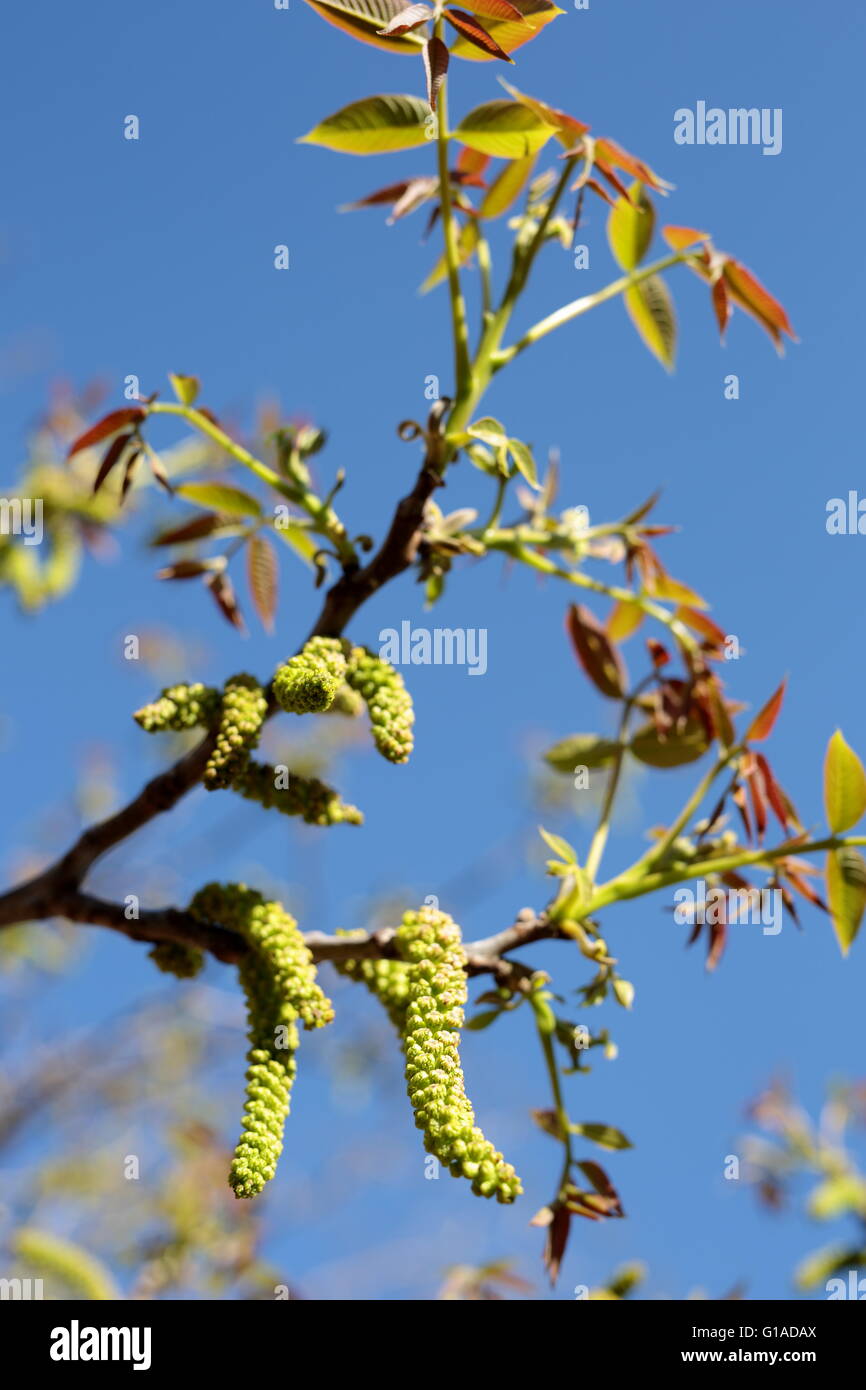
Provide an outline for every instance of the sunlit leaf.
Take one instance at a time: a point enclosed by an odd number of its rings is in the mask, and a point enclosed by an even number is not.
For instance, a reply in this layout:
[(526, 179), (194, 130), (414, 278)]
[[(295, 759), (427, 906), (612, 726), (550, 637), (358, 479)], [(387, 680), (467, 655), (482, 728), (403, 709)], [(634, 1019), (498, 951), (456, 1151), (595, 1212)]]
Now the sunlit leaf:
[(273, 533), (297, 553), (307, 564), (312, 564), (319, 547), (315, 539), (310, 535), (309, 531), (297, 522), (280, 523), (273, 526)]
[(413, 94), (374, 95), (352, 103), (328, 117), (298, 141), (358, 155), (365, 155), (405, 149), (424, 144), (427, 140), (430, 108), (427, 102)]
[(841, 731), (837, 730), (828, 743), (824, 766), (824, 801), (828, 824), (833, 834), (840, 834), (855, 825), (866, 812), (866, 773), (857, 755), (846, 742)]
[(860, 927), (866, 905), (866, 861), (859, 852), (850, 847), (829, 852), (826, 861), (826, 878), (828, 905), (836, 935), (843, 955), (847, 955)]
[(629, 190), (630, 200), (620, 196), (607, 219), (607, 236), (613, 256), (622, 269), (628, 271), (635, 269), (644, 258), (653, 237), (655, 216), (654, 207), (643, 185), (635, 181)]
[(568, 149), (574, 147), (585, 133), (589, 130), (588, 126), (575, 118), (539, 99), (522, 92), (502, 77), (500, 83), (514, 100), (525, 106), (535, 114), (537, 118), (552, 127), (558, 140)]
[(530, 177), (538, 154), (531, 154), (522, 158), (509, 161), (502, 170), (486, 192), (479, 210), (479, 217), (490, 219), (498, 217), (513, 205)]
[(178, 401), (185, 406), (192, 406), (197, 398), (200, 387), (199, 379), (193, 376), (169, 373), (169, 379)]
[(645, 617), (644, 611), (635, 603), (625, 600), (621, 600), (616, 603), (609, 614), (606, 625), (606, 630), (611, 641), (617, 643), (624, 641), (629, 637), (639, 628)]
[(595, 152), (598, 159), (628, 173), (643, 184), (648, 185), (660, 193), (665, 193), (673, 188), (673, 185), (660, 178), (645, 162), (630, 153), (610, 138), (596, 138), (595, 143)]
[(538, 833), (553, 853), (565, 862), (574, 865), (578, 863), (576, 852), (572, 846), (563, 838), (539, 826)]
[[(485, 14), (485, 27), (501, 48), (509, 54), (536, 37), (543, 27), (565, 11), (546, 0), (513, 0), (513, 5), (523, 17), (522, 21), (509, 18), (500, 20)], [(462, 37), (451, 47), (453, 55), (466, 59), (486, 62), (490, 56)], [(480, 14), (485, 12), (473, 5), (469, 6)]]
[(661, 235), (671, 248), (676, 251), (683, 250), (699, 242), (709, 241), (709, 235), (692, 228), (670, 225), (666, 225), (661, 228)]
[(676, 351), (677, 327), (673, 302), (665, 282), (658, 276), (653, 275), (630, 287), (624, 294), (625, 306), (643, 342), (668, 371), (673, 369)]
[(479, 106), (465, 116), (455, 132), (456, 138), (471, 148), (496, 157), (511, 159), (521, 158), (538, 151), (554, 133), (554, 128), (521, 103), (500, 99)]
[(460, 34), (490, 57), (500, 59), (510, 63), (514, 61), (499, 45), (479, 20), (472, 15), (454, 8), (446, 8), (443, 12), (445, 18)]
[(176, 489), (177, 495), (205, 507), (234, 515), (258, 517), (262, 516), (262, 509), (256, 498), (242, 490), (231, 485), (218, 482), (185, 483)]
[(323, 18), (361, 41), (394, 53), (418, 54), (427, 36), (423, 31), (414, 30), (397, 36), (382, 37), (380, 33), (399, 14), (406, 9), (405, 0), (306, 0), (309, 5)]
[(736, 304), (752, 315), (769, 334), (780, 352), (783, 346), (782, 334), (786, 334), (794, 341), (798, 341), (783, 307), (748, 270), (733, 258), (725, 257), (722, 272), (730, 294)]

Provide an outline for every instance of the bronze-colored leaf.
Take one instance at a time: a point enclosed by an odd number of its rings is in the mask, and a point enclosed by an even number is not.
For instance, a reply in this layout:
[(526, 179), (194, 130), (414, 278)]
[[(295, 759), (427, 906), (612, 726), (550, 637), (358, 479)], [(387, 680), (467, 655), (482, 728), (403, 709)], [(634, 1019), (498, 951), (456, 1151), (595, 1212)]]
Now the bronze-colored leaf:
[(628, 680), (625, 665), (617, 648), (613, 645), (604, 629), (592, 613), (582, 605), (571, 605), (568, 611), (566, 626), (577, 658), (589, 678), (600, 692), (609, 698), (620, 699), (626, 694)]
[(427, 42), (423, 51), (423, 60), (427, 81), (428, 101), (432, 110), (436, 112), (438, 94), (447, 73), (449, 58), (449, 50), (442, 40), (435, 36)]
[(130, 431), (117, 436), (109, 446), (102, 460), (93, 485), (93, 495), (98, 492), (109, 475), (124, 454), (133, 436), (133, 432)]
[(472, 15), (454, 8), (446, 8), (443, 12), (445, 17), (455, 30), (466, 39), (491, 57), (499, 58), (509, 63), (515, 62), (491, 36), (480, 22)]
[(391, 18), (385, 27), (375, 31), (377, 35), (381, 37), (402, 35), (424, 24), (433, 17), (433, 12), (427, 4), (418, 3), (409, 5)]
[(270, 633), (273, 629), (278, 597), (278, 562), (276, 552), (271, 542), (262, 533), (255, 533), (248, 543), (247, 556), (249, 585), (254, 606), (266, 630)]
[(143, 421), (146, 417), (146, 412), (141, 406), (120, 409), (109, 413), (75, 440), (69, 447), (66, 457), (71, 457), (77, 452), (101, 442), (119, 431)]
[(230, 624), (240, 631), (244, 631), (245, 627), (231, 581), (226, 573), (218, 572), (206, 581), (206, 586), (211, 593), (219, 609)]
[(761, 741), (769, 736), (776, 722), (783, 702), (786, 686), (786, 680), (783, 680), (777, 690), (751, 723), (746, 734), (746, 742)]
[[(180, 544), (204, 538), (212, 534), (226, 524), (226, 519), (218, 512), (206, 512), (179, 526), (175, 526), (161, 531), (149, 542), (152, 547)], [(238, 523), (229, 521), (229, 525)]]

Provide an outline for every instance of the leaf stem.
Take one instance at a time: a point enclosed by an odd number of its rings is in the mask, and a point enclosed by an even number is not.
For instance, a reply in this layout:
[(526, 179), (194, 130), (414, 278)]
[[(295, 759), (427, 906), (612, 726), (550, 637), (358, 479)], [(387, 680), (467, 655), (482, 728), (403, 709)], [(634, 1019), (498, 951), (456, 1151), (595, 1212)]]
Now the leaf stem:
[[(447, 93), (448, 81), (447, 77), (442, 80), (437, 99), (436, 128), (439, 189), (444, 238), (444, 246), (451, 304), (455, 359), (455, 379), (458, 398), (466, 391), (470, 376), (470, 358), (466, 307), (460, 283), (458, 241), (452, 201), (448, 163), (448, 133)], [(443, 42), (443, 20), (440, 16), (435, 22), (434, 33)]]
[(643, 268), (624, 275), (595, 293), (576, 299), (538, 322), (515, 343), (495, 353), (492, 363), (493, 373), (497, 372), (521, 352), (563, 324), (570, 321), (609, 299), (613, 298), (646, 279), (688, 259), (689, 253), (677, 252)]

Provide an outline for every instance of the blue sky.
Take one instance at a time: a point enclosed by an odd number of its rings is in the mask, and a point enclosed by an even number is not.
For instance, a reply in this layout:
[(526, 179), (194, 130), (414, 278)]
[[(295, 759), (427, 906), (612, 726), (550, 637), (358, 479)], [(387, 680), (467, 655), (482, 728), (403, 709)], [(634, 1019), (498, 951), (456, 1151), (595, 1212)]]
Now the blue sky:
[[(865, 625), (859, 594), (863, 538), (826, 535), (825, 503), (861, 485), (861, 186), (843, 167), (845, 133), (858, 128), (863, 19), (852, 5), (733, 1), (720, 8), (594, 0), (587, 12), (568, 11), (517, 57), (511, 80), (621, 141), (677, 186), (664, 219), (705, 229), (760, 276), (786, 305), (801, 341), (780, 361), (758, 327), (738, 313), (721, 350), (702, 285), (683, 270), (670, 281), (680, 313), (680, 362), (669, 378), (637, 340), (618, 301), (534, 346), (492, 390), (487, 405), (542, 456), (555, 444), (562, 454), (562, 505), (587, 504), (594, 521), (618, 517), (663, 485), (659, 517), (683, 528), (662, 544), (671, 572), (697, 586), (745, 654), (726, 674), (731, 692), (757, 707), (787, 672), (790, 692), (772, 745), (774, 766), (808, 826), (820, 823), (820, 772), (825, 742), (837, 725), (866, 754), (859, 672)], [(394, 427), (425, 410), (424, 378), (451, 373), (444, 294), (415, 294), (439, 248), (420, 245), (421, 219), (386, 227), (380, 211), (338, 215), (337, 206), (430, 164), (430, 150), (363, 160), (294, 143), (319, 118), (373, 91), (420, 91), (420, 63), (356, 44), (296, 0), (286, 12), (258, 4), (49, 4), (16, 11), (4, 90), (6, 199), (0, 222), (3, 481), (11, 485), (51, 381), (105, 378), (118, 402), (127, 373), (156, 390), (169, 370), (199, 374), (208, 405), (243, 419), (267, 396), (331, 431), (320, 474), (349, 471), (341, 504), (353, 530), (377, 533), (418, 462)], [(697, 1284), (716, 1294), (745, 1277), (750, 1296), (789, 1297), (792, 1264), (824, 1234), (793, 1219), (769, 1221), (742, 1186), (721, 1179), (747, 1100), (774, 1074), (787, 1074), (813, 1110), (829, 1077), (862, 1073), (862, 948), (843, 964), (826, 918), (809, 912), (804, 935), (787, 925), (778, 939), (743, 930), (717, 974), (708, 977), (658, 900), (609, 913), (603, 929), (638, 992), (633, 1015), (607, 1007), (590, 1021), (613, 1029), (621, 1057), (568, 1084), (574, 1116), (620, 1125), (637, 1148), (609, 1162), (630, 1220), (576, 1229), (557, 1298), (635, 1256), (650, 1265), (650, 1293), (681, 1298)], [(521, 852), (539, 817), (528, 796), (533, 753), (567, 732), (609, 728), (610, 712), (579, 676), (562, 635), (567, 593), (492, 561), (455, 572), (435, 623), (488, 629), (489, 673), (479, 680), (448, 666), (407, 672), (418, 714), (416, 757), (402, 770), (361, 755), (346, 761), (341, 782), (368, 815), (365, 829), (299, 837), (262, 819), (221, 843), (219, 873), (278, 879), (314, 928), (360, 925), (363, 903), (396, 887), (411, 901), (436, 893), (472, 937), (488, 934), (549, 892), (538, 863)], [(467, 1042), (466, 1063), (482, 1121), (521, 1169), (528, 1195), (515, 1211), (483, 1205), (458, 1183), (423, 1183), (420, 1149), (394, 1078), (354, 1113), (301, 1074), (288, 1154), (272, 1194), (275, 1257), (317, 1297), (426, 1297), (446, 1263), (512, 1254), (534, 1279), (539, 1236), (525, 1221), (551, 1194), (559, 1153), (524, 1120), (527, 1108), (548, 1103), (534, 1040), (520, 1015)], [(6, 606), (0, 818), (9, 864), (49, 818), (48, 845), (59, 852), (69, 831), (58, 812), (74, 793), (83, 749), (102, 747), (124, 798), (157, 763), (128, 714), (152, 693), (153, 679), (120, 659), (121, 636), (161, 623), (188, 642), (192, 677), (217, 680), (244, 666), (266, 675), (308, 630), (317, 601), (302, 570), (286, 563), (279, 632), (240, 642), (194, 592), (157, 586), (135, 525), (111, 568), (90, 563), (73, 598), (30, 620)], [(96, 931), (80, 971), (50, 999), (55, 1027), (79, 1025), (154, 987), (142, 950)], [(217, 825), (246, 823), (196, 796), (134, 848), (164, 868), (181, 898), (216, 868), (207, 850)], [(697, 103), (783, 108), (783, 152), (771, 159), (754, 147), (684, 147), (673, 143), (674, 110)], [(400, 1141), (379, 1174), (316, 1223), (290, 1219), (292, 1183), (310, 1181), (356, 1126), (374, 1146)], [(600, 202), (592, 201), (584, 228), (591, 269), (551, 247), (540, 265), (520, 321), (528, 323), (613, 277)], [(688, 786), (679, 775), (633, 778), (631, 808), (607, 851), (611, 868), (640, 850), (642, 829), (674, 811)], [(420, 590), (404, 577), (360, 613), (351, 636), (374, 644), (380, 629), (422, 619)], [(498, 94), (496, 64), (453, 63), (452, 116)], [(485, 480), (464, 464), (451, 474), (443, 506), (486, 505)], [(585, 981), (580, 957), (551, 945), (536, 955), (565, 993)], [(553, 827), (585, 846), (588, 827), (563, 813)], [(290, 246), (291, 271), (272, 268), (277, 243)], [(139, 115), (141, 140), (123, 140), (123, 118)], [(724, 376), (740, 376), (740, 400), (723, 399)]]

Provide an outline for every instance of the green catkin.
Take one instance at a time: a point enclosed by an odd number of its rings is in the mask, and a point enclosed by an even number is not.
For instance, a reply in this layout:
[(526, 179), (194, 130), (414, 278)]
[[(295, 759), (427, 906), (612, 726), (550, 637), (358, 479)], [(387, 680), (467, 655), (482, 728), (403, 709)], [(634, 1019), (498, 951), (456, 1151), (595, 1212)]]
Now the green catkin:
[(234, 1154), (228, 1181), (239, 1199), (255, 1197), (274, 1175), (283, 1144), (283, 1135), (296, 1068), (295, 1055), (298, 1045), (298, 1020), (307, 1029), (323, 1026), (333, 1018), (333, 1007), (318, 985), (312, 957), (295, 922), (279, 903), (265, 901), (260, 894), (241, 885), (210, 884), (198, 891), (189, 910), (202, 920), (213, 921), (243, 936), (250, 948), (239, 964), (239, 974), (246, 1001), (249, 1043), (243, 1130)]
[(323, 826), (344, 824), (363, 825), (363, 815), (355, 806), (343, 802), (333, 789), (317, 778), (305, 778), (290, 772), (287, 787), (278, 786), (276, 768), (251, 759), (248, 764), (232, 783), (232, 788), (245, 798), (267, 809), (274, 809), (287, 816), (299, 816), (308, 824)]
[(150, 732), (170, 730), (180, 731), (198, 726), (210, 727), (218, 717), (221, 700), (221, 691), (198, 683), (177, 685), (164, 689), (159, 699), (135, 712), (133, 717), (143, 730)]
[(262, 725), (267, 713), (267, 698), (263, 689), (253, 676), (242, 673), (227, 680), (223, 693), (215, 747), (203, 774), (204, 785), (209, 790), (227, 787), (241, 773), (248, 762), (251, 750), (257, 746)]
[(458, 1048), (467, 994), (465, 962), (460, 929), (447, 914), (424, 907), (417, 912), (407, 912), (396, 935), (398, 950), (408, 966), (408, 997), (403, 1038), (407, 1084), (417, 1126), (425, 1133), (425, 1148), (447, 1166), (452, 1175), (468, 1177), (476, 1194), (510, 1204), (522, 1190), (520, 1179), (475, 1124), (474, 1112), (466, 1095)]
[(388, 663), (364, 648), (354, 648), (347, 676), (348, 683), (361, 695), (368, 707), (374, 743), (381, 754), (391, 762), (406, 763), (413, 747), (412, 727), (415, 719), (411, 698), (399, 673)]
[(121, 1295), (108, 1270), (91, 1254), (75, 1244), (33, 1227), (27, 1227), (16, 1230), (10, 1240), (11, 1249), (25, 1262), (49, 1276), (54, 1275), (69, 1289), (75, 1290), (80, 1297), (92, 1301), (117, 1301)]
[(298, 714), (324, 712), (333, 705), (345, 681), (347, 666), (346, 656), (347, 646), (342, 639), (315, 637), (306, 643), (302, 651), (278, 669), (273, 679), (273, 694), (278, 704), (286, 711)]
[(171, 941), (157, 943), (148, 954), (159, 970), (181, 979), (192, 978), (199, 974), (204, 965), (204, 953), (198, 948)]

